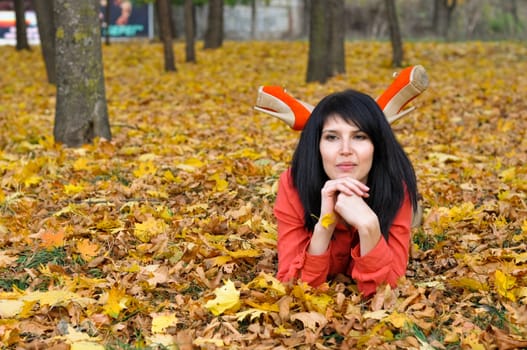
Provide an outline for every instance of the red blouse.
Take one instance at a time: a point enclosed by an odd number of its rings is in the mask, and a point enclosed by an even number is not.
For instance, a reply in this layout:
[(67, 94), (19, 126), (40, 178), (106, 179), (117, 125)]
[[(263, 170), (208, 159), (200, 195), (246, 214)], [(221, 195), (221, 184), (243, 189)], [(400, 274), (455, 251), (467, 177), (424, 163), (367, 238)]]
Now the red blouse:
[(337, 225), (327, 251), (321, 255), (312, 255), (307, 252), (312, 233), (304, 228), (304, 211), (298, 194), (293, 184), (290, 169), (281, 174), (274, 210), (278, 226), (278, 267), (277, 278), (284, 282), (294, 278), (298, 278), (315, 287), (323, 283), (336, 274), (341, 273), (352, 277), (356, 282), (360, 291), (366, 296), (373, 294), (379, 285), (386, 282), (394, 288), (399, 278), (405, 274), (408, 261), (411, 229), (412, 207), (408, 196), (406, 195), (403, 204), (395, 218), (389, 231), (389, 241), (381, 238), (373, 250), (364, 256), (360, 256), (359, 237), (355, 228), (349, 229), (342, 225)]

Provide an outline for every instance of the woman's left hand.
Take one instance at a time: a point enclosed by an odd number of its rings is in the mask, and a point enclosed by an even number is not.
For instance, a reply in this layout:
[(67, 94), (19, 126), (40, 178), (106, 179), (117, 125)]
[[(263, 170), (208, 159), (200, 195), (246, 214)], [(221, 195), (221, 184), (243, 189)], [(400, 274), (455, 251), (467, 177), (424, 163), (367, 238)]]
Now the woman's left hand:
[(360, 241), (360, 252), (361, 256), (368, 254), (377, 244), (382, 235), (380, 230), (380, 226), (378, 218), (374, 211), (369, 207), (362, 197), (353, 194), (351, 195), (340, 193), (337, 198), (335, 206), (335, 211), (350, 225), (356, 228), (358, 232)]
[(373, 211), (368, 205), (362, 197), (355, 194), (348, 195), (341, 192), (337, 197), (335, 205), (335, 210), (345, 222), (361, 231), (359, 229), (372, 223), (372, 221), (378, 221), (377, 217)]

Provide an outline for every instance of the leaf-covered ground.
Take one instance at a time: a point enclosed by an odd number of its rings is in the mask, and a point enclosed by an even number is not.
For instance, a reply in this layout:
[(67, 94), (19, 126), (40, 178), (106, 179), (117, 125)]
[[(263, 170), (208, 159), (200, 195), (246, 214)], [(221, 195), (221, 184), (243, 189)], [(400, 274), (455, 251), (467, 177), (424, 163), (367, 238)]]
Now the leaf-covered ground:
[(372, 300), (361, 299), (354, 284), (341, 279), (316, 290), (303, 285), (281, 285), (273, 279), (276, 263), (276, 228), (272, 213), (277, 177), (287, 166), (299, 135), (283, 123), (252, 109), (259, 84), (283, 85), (297, 97), (314, 104), (327, 93), (352, 87), (376, 96), (391, 82), (390, 43), (354, 42), (347, 45), (347, 74), (322, 85), (304, 83), (308, 47), (306, 42), (228, 43), (216, 51), (197, 50), (198, 64), (184, 64), (184, 44), (175, 43), (178, 73), (163, 74), (162, 47), (152, 43), (118, 43), (104, 48), (106, 86), (113, 140), (71, 150), (53, 144), (54, 88), (47, 84), (39, 48), (18, 53), (11, 47), (0, 47), (1, 74), (0, 135), (0, 346), (10, 349), (65, 349), (216, 348), (471, 349), (510, 349), (527, 347), (527, 144), (525, 132), (527, 125), (527, 47), (514, 43), (406, 43), (406, 64), (423, 64), (432, 80), (429, 89), (413, 103), (419, 108), (393, 127), (416, 167), (424, 210), (422, 226), (414, 229), (412, 253), (406, 277), (396, 289), (382, 288)]

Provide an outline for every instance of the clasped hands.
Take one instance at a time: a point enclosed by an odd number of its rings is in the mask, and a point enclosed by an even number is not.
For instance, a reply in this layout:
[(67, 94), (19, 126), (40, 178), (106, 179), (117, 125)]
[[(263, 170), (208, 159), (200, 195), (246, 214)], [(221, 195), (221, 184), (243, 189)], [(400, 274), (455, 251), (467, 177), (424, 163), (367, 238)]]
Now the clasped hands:
[(340, 220), (356, 228), (360, 231), (360, 228), (368, 224), (373, 220), (378, 220), (372, 209), (365, 203), (365, 198), (369, 198), (369, 188), (364, 183), (350, 177), (344, 177), (327, 181), (321, 191), (321, 216), (334, 214), (337, 218), (335, 224)]

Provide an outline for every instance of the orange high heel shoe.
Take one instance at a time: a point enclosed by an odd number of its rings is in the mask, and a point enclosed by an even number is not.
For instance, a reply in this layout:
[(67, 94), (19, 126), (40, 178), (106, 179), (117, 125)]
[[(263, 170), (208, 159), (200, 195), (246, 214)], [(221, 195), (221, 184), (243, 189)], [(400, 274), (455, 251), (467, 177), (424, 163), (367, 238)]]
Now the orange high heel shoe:
[(405, 68), (400, 72), (394, 74), (395, 79), (392, 83), (376, 100), (390, 123), (406, 115), (410, 112), (416, 108), (414, 106), (403, 111), (402, 110), (407, 104), (418, 96), (427, 89), (429, 82), (428, 76), (423, 66), (419, 65), (416, 65)]
[[(419, 65), (415, 65), (406, 68), (395, 75), (395, 79), (390, 85), (376, 100), (383, 111), (388, 121), (392, 123), (410, 112), (416, 108), (414, 106), (403, 111), (403, 108), (412, 100), (422, 93), (428, 86), (429, 82), (427, 73), (423, 66)], [(294, 130), (302, 130), (306, 123), (314, 107), (307, 103), (297, 99), (287, 93), (285, 89), (279, 86), (260, 86), (258, 92), (256, 104), (254, 108), (259, 111), (269, 114), (283, 121)]]
[(296, 130), (302, 130), (306, 123), (314, 107), (314, 106), (300, 100), (296, 99), (287, 93), (285, 89), (279, 86), (260, 86), (258, 92), (256, 104), (254, 108), (259, 111), (269, 114), (283, 121), (293, 129)]

